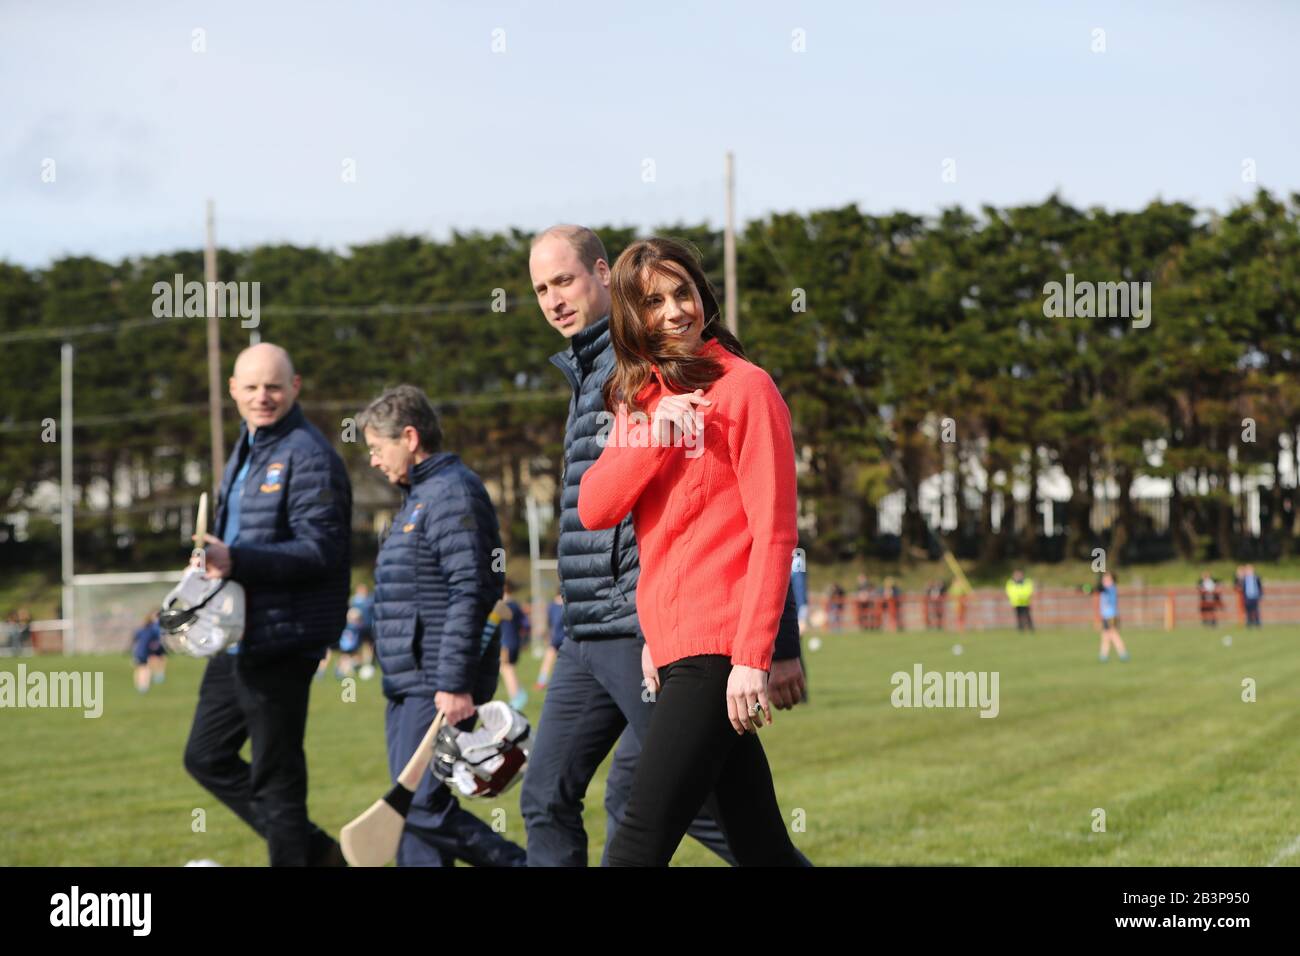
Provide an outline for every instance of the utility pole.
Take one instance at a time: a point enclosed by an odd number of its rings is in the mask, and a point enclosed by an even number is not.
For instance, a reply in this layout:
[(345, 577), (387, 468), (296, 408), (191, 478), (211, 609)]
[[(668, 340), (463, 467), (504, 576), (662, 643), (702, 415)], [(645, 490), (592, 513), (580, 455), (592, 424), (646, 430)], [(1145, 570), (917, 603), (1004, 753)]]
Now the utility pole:
[(75, 654), (76, 646), (73, 600), (74, 553), (73, 480), (73, 404), (72, 399), (74, 347), (66, 342), (61, 345), (61, 418), (59, 429), (61, 468), (60, 522), (62, 577), (62, 616), (66, 624), (65, 638), (63, 648), (65, 654)]
[(204, 260), (206, 299), (210, 435), (213, 496), (215, 500), (224, 469), (224, 456), (221, 399), (220, 352), (220, 339), (217, 313), (217, 258), (215, 240), (215, 223), (214, 202), (209, 198), (206, 209), (206, 236)]
[(734, 207), (734, 153), (727, 151), (725, 163), (726, 187), (726, 218), (724, 236), (725, 306), (725, 318), (728, 329), (734, 334), (738, 335), (738, 317)]

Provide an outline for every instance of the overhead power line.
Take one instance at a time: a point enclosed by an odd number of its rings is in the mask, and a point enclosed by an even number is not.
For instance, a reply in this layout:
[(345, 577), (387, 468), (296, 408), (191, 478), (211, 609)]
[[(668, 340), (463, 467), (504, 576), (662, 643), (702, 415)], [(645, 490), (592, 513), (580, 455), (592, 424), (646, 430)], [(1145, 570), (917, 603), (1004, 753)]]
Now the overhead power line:
[[(297, 316), (355, 318), (413, 315), (451, 314), (459, 312), (492, 312), (498, 304), (490, 298), (467, 301), (454, 301), (417, 304), (399, 304), (381, 303), (368, 305), (268, 306), (259, 309), (259, 315), (271, 317)], [(59, 340), (64, 341), (99, 334), (109, 334), (185, 321), (196, 321), (206, 316), (181, 316), (148, 317), (52, 328), (32, 327), (0, 333), (0, 344), (28, 341)], [(521, 297), (505, 297), (504, 305), (507, 312), (530, 301)], [(227, 318), (241, 318), (236, 315)]]
[[(567, 391), (549, 391), (503, 392), (461, 396), (430, 396), (429, 401), (435, 406), (459, 407), (473, 405), (510, 404), (545, 401), (567, 401), (572, 394)], [(80, 416), (75, 421), (75, 428), (92, 427), (135, 421), (145, 421), (185, 415), (200, 415), (208, 409), (207, 403), (166, 407), (149, 411), (122, 413), (114, 415)], [(365, 399), (354, 400), (341, 399), (300, 402), (305, 410), (344, 410), (359, 411), (364, 405)], [(0, 423), (0, 433), (37, 432), (45, 425), (43, 419), (11, 423)], [(233, 407), (233, 403), (225, 402), (226, 406)]]

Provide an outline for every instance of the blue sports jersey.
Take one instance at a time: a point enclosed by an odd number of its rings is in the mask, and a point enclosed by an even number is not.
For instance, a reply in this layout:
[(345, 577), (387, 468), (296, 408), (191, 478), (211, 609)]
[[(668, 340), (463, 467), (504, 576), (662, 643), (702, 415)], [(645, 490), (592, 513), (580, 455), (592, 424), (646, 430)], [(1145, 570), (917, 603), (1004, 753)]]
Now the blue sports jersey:
[(512, 648), (528, 642), (530, 635), (530, 623), (526, 613), (520, 604), (512, 599), (506, 602), (512, 613), (511, 619), (501, 621), (501, 633), (503, 646)]
[(1100, 595), (1100, 612), (1102, 617), (1106, 619), (1118, 617), (1118, 593), (1117, 586), (1112, 585), (1110, 586), (1101, 588)]

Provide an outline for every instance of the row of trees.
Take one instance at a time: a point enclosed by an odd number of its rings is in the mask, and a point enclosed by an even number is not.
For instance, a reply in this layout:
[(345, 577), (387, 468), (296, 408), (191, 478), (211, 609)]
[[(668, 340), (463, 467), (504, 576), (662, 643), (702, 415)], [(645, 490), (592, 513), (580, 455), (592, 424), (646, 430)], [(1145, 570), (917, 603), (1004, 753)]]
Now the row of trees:
[[(994, 499), (1018, 479), (1030, 487), (1029, 515), (1038, 510), (1036, 476), (1058, 466), (1072, 485), (1063, 528), (1066, 553), (1083, 554), (1098, 542), (1089, 521), (1094, 499), (1108, 482), (1117, 490), (1117, 519), (1106, 542), (1114, 554), (1131, 545), (1140, 524), (1131, 489), (1141, 475), (1173, 479), (1169, 545), (1184, 558), (1231, 553), (1240, 510), (1228, 481), (1233, 474), (1271, 473), (1280, 455), (1297, 455), (1300, 195), (1283, 200), (1264, 193), (1222, 215), (1158, 200), (1137, 213), (1074, 208), (1055, 196), (1032, 206), (873, 216), (854, 207), (773, 216), (749, 224), (738, 241), (741, 335), (752, 358), (772, 372), (793, 411), (797, 444), (809, 457), (799, 493), (817, 528), (805, 544), (814, 557), (845, 557), (875, 547), (881, 497), (900, 489), (907, 499), (901, 541), (905, 555), (934, 544), (917, 497), (922, 481), (941, 472), (954, 476), (960, 550), (987, 558), (1032, 552), (1041, 545), (1037, 521), (993, 523)], [(288, 347), (305, 379), (304, 406), (326, 433), (343, 435), (344, 421), (386, 385), (406, 380), (421, 385), (443, 410), (449, 444), (485, 476), (501, 483), (503, 525), (514, 549), (525, 549), (522, 490), (532, 475), (558, 475), (567, 386), (546, 358), (564, 344), (540, 317), (527, 274), (527, 234), (455, 234), (446, 242), (401, 236), (339, 253), (284, 245), (219, 254), (221, 279), (261, 283), (261, 336)], [(0, 513), (23, 511), (43, 482), (58, 481), (59, 454), (42, 422), (59, 416), (59, 330), (106, 326), (107, 330), (76, 336), (76, 474), (78, 488), (112, 487), (113, 505), (99, 510), (83, 497), (77, 528), (102, 565), (143, 560), (151, 540), (175, 549), (175, 534), (159, 526), (209, 484), (204, 319), (153, 320), (154, 282), (203, 278), (200, 250), (112, 263), (69, 257), (38, 271), (0, 263), (0, 337), (8, 370), (0, 384)], [(1151, 320), (1045, 315), (1045, 286), (1069, 275), (1079, 282), (1151, 282)], [(1297, 489), (1277, 480), (1266, 495), (1266, 534), (1289, 553), (1297, 530)], [(388, 493), (369, 476), (360, 442), (343, 448), (358, 488), (359, 526)], [(721, 286), (722, 235), (705, 227), (676, 225), (661, 231), (693, 240)], [(222, 320), (223, 368), (249, 339), (236, 317)], [(629, 229), (600, 229), (612, 257), (635, 236)], [(30, 549), (45, 534), (34, 516)], [(226, 416), (228, 442), (237, 428), (232, 410)]]

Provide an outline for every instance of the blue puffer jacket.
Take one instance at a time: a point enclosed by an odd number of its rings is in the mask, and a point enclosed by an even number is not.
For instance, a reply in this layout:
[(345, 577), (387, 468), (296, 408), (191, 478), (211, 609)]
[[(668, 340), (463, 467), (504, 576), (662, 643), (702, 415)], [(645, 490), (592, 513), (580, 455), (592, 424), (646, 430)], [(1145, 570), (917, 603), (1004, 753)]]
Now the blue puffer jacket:
[(615, 358), (606, 318), (572, 336), (569, 348), (551, 357), (551, 362), (562, 370), (573, 389), (565, 432), (558, 548), (558, 571), (564, 600), (566, 636), (576, 640), (634, 636), (640, 632), (634, 598), (639, 575), (639, 563), (631, 514), (613, 529), (587, 530), (579, 519), (577, 507), (581, 476), (602, 454), (598, 436), (604, 422), (603, 386), (614, 370)]
[[(558, 551), (558, 570), (564, 601), (565, 634), (576, 641), (641, 635), (635, 604), (639, 570), (639, 556), (631, 513), (615, 529), (586, 530), (577, 513), (581, 476), (601, 455), (599, 435), (606, 422), (602, 388), (616, 366), (607, 317), (572, 336), (569, 348), (552, 356), (550, 361), (563, 371), (573, 390), (565, 432)], [(774, 660), (800, 657), (797, 611), (792, 590), (788, 590), (774, 651)]]
[(388, 698), (431, 697), (437, 692), (470, 693), (476, 705), (490, 700), (496, 691), (500, 652), (500, 630), (484, 627), (489, 614), (504, 592), (504, 561), (496, 512), (479, 476), (454, 454), (442, 451), (411, 467), (407, 495), (380, 547), (375, 574), (374, 630), (376, 650), (383, 670), (383, 691)]
[(239, 653), (258, 660), (290, 655), (321, 656), (325, 647), (337, 639), (345, 623), (350, 587), (351, 487), (343, 461), (322, 433), (306, 419), (300, 407), (296, 406), (276, 424), (258, 429), (251, 452), (247, 451), (247, 425), (242, 426), (236, 450), (227, 464), (219, 491), (215, 521), (216, 535), (224, 540), (229, 490), (246, 457), (251, 456), (241, 495), (239, 534), (231, 549), (233, 566), (231, 577), (245, 588), (247, 599), (245, 631)]

